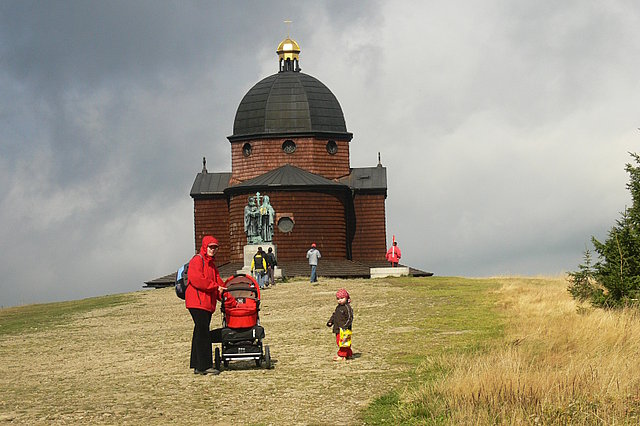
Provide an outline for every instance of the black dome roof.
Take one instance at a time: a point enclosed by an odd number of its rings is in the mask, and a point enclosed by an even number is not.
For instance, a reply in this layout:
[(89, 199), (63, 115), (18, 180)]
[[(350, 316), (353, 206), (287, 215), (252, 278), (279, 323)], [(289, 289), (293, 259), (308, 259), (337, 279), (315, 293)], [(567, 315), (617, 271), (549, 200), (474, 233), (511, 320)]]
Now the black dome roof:
[(262, 80), (250, 89), (242, 100), (237, 110), (234, 122), (233, 135), (227, 138), (232, 141), (259, 137), (298, 136), (323, 136), (343, 140), (351, 140), (352, 134), (347, 131), (343, 113), (338, 101), (331, 91), (321, 82), (313, 77), (298, 71), (281, 71)]

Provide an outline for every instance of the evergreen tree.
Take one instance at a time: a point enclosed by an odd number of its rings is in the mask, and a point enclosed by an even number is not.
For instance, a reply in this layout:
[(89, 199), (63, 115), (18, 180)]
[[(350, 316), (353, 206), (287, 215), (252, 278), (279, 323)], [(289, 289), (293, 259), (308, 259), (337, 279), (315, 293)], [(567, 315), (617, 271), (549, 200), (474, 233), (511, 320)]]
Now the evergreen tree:
[(591, 240), (599, 260), (593, 264), (589, 250), (585, 250), (585, 263), (579, 266), (579, 270), (568, 274), (570, 283), (568, 290), (575, 299), (582, 300), (590, 300), (595, 306), (606, 307), (619, 307), (637, 303), (640, 298), (640, 156), (635, 153), (630, 153), (637, 165), (626, 164), (625, 170), (630, 174), (630, 180), (626, 187), (631, 191), (632, 201), (632, 206), (624, 211), (609, 232), (606, 240), (601, 242), (592, 236)]

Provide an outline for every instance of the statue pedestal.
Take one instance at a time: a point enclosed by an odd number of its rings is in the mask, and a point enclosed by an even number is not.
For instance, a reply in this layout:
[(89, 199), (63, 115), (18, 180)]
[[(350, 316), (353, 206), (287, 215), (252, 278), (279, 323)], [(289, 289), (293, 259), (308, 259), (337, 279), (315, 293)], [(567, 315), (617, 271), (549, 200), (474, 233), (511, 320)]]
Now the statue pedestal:
[(277, 246), (271, 243), (262, 243), (258, 244), (248, 244), (244, 246), (243, 255), (243, 269), (248, 268), (250, 269), (253, 258), (257, 251), (259, 247), (263, 247), (262, 248), (265, 254), (267, 253), (269, 248), (271, 248), (275, 254), (277, 260)]
[(390, 276), (394, 277), (405, 276), (409, 275), (409, 267), (385, 267), (383, 268), (370, 268), (370, 278), (381, 278)]
[[(237, 270), (236, 274), (247, 274), (251, 275), (251, 263), (255, 254), (257, 253), (258, 247), (262, 247), (265, 254), (267, 253), (269, 248), (272, 248), (277, 260), (277, 246), (271, 243), (261, 243), (259, 244), (248, 244), (244, 246), (243, 257), (243, 269)], [(274, 279), (281, 279), (283, 275), (283, 271), (280, 267), (276, 266), (274, 269)]]

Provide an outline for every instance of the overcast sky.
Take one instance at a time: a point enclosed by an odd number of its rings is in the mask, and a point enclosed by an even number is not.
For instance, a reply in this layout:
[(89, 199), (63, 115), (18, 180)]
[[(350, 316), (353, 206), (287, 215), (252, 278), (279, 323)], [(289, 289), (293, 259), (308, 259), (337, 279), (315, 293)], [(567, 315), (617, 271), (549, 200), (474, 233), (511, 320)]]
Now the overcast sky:
[(245, 93), (261, 79), (277, 72), (276, 46), (288, 33), (283, 20), (291, 19), (290, 34), (301, 46), (301, 70), (323, 82), (338, 97), (351, 133), (351, 167), (376, 166), (378, 151), (388, 172), (387, 240), (395, 234), (406, 264), (440, 275), (472, 276), (519, 275), (555, 275), (576, 269), (592, 235), (603, 239), (630, 199), (624, 165), (632, 161), (628, 151), (640, 152), (640, 3), (636, 1), (381, 1), (47, 1), (0, 1), (0, 284), (0, 307), (141, 290), (143, 282), (172, 272), (193, 253), (193, 202), (188, 193), (205, 155), (209, 172), (231, 171), (230, 142), (235, 111)]

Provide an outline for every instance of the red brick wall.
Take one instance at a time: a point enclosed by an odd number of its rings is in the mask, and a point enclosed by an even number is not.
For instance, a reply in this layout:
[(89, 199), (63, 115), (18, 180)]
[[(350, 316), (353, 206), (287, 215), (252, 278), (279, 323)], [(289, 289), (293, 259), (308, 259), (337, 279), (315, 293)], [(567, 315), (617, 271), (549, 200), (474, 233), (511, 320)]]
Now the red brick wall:
[(229, 212), (226, 197), (222, 196), (215, 199), (208, 199), (204, 200), (198, 199), (194, 199), (194, 219), (195, 241), (195, 249), (197, 253), (200, 249), (202, 240), (205, 235), (212, 235), (217, 238), (220, 244), (220, 248), (216, 256), (217, 263), (220, 264), (228, 262), (230, 258), (229, 217)]
[[(268, 192), (272, 205), (278, 214), (291, 213), (295, 222), (292, 233), (281, 233), (275, 225), (274, 234), (274, 242), (278, 247), (278, 257), (283, 260), (302, 260), (311, 242), (316, 242), (324, 258), (346, 258), (346, 226), (343, 203), (335, 195), (311, 192)], [(205, 200), (195, 199), (194, 206), (195, 249), (199, 250), (204, 235), (213, 235), (220, 241), (221, 247), (217, 257), (218, 263), (225, 263), (231, 261), (241, 262), (243, 258), (243, 248), (246, 242), (243, 226), (244, 207), (247, 201), (248, 194), (233, 197), (228, 209), (225, 198)], [(352, 260), (384, 260), (386, 244), (385, 201), (384, 195), (357, 195), (354, 201), (356, 216), (356, 231), (352, 247)]]
[(354, 201), (354, 205), (356, 214), (356, 231), (352, 247), (352, 260), (384, 260), (386, 252), (386, 234), (385, 211), (385, 199), (384, 195), (357, 195)]
[[(256, 177), (286, 164), (290, 164), (329, 179), (338, 178), (350, 174), (349, 157), (349, 141), (335, 141), (338, 147), (337, 153), (331, 156), (326, 149), (327, 139), (303, 138), (282, 138), (280, 139), (264, 139), (235, 142), (231, 142), (232, 158), (232, 173), (231, 183), (235, 184)], [(291, 154), (285, 153), (282, 149), (282, 143), (288, 139), (294, 140), (297, 149)], [(250, 143), (252, 147), (252, 154), (248, 157), (244, 156), (242, 150), (245, 143)]]
[[(304, 260), (311, 243), (315, 241), (324, 258), (346, 258), (346, 226), (344, 208), (343, 204), (337, 197), (330, 194), (296, 191), (283, 192), (271, 191), (264, 194), (270, 196), (270, 202), (277, 214), (291, 213), (295, 224), (291, 233), (281, 233), (275, 224), (274, 229), (274, 238), (273, 243), (277, 245), (278, 260)], [(248, 194), (233, 197), (230, 202), (230, 245), (232, 261), (243, 261), (243, 248), (246, 243), (246, 236), (244, 232), (244, 208), (247, 203)], [(385, 243), (383, 237), (383, 249)]]

